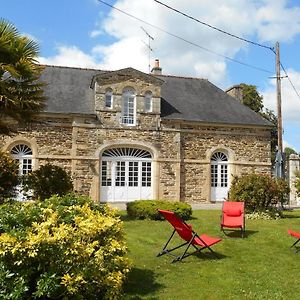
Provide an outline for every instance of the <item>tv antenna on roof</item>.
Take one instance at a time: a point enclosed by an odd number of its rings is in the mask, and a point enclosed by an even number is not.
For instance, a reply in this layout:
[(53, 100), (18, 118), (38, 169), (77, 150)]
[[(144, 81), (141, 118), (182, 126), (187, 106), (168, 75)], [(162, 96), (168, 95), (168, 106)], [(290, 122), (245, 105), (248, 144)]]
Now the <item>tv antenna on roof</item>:
[(150, 63), (150, 58), (151, 50), (153, 53), (153, 49), (151, 47), (151, 40), (155, 40), (154, 39), (141, 25), (141, 28), (145, 33), (148, 37), (148, 43), (147, 45), (144, 41), (143, 43), (147, 46), (148, 50), (148, 56), (149, 62), (148, 64), (149, 74), (151, 70), (149, 69), (151, 68)]

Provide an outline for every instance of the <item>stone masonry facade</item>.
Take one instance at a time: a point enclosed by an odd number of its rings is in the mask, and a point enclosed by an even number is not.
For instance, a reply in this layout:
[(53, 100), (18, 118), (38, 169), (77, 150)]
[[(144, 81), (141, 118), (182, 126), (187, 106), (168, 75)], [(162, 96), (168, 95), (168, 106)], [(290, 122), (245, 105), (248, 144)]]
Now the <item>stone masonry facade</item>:
[[(101, 188), (101, 161), (103, 150), (123, 146), (144, 149), (152, 154), (153, 173), (152, 180), (152, 198), (193, 203), (203, 203), (211, 201), (211, 155), (217, 151), (225, 152), (228, 157), (229, 183), (233, 176), (251, 172), (270, 173), (271, 168), (270, 151), (270, 128), (259, 126), (245, 126), (182, 121), (174, 120), (165, 120), (161, 118), (161, 84), (160, 79), (145, 77), (138, 72), (130, 72), (123, 74), (113, 72), (97, 76), (93, 79), (92, 86), (94, 90), (95, 114), (41, 113), (34, 124), (27, 128), (18, 127), (18, 133), (11, 136), (0, 136), (0, 149), (10, 151), (14, 145), (22, 143), (32, 148), (33, 168), (35, 169), (48, 162), (61, 166), (71, 173), (76, 191), (88, 195), (97, 202), (100, 198)], [(136, 95), (136, 126), (127, 126), (120, 123), (122, 104), (122, 91), (128, 87), (134, 88)], [(144, 112), (143, 95), (149, 91), (152, 95), (152, 112)], [(111, 108), (105, 108), (105, 94), (108, 89), (113, 91), (113, 104)]]

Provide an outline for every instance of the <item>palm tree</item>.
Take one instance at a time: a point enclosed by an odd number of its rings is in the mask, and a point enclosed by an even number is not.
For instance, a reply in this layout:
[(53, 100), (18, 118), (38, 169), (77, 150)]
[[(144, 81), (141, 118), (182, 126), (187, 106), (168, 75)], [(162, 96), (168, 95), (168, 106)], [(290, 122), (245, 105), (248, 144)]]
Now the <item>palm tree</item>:
[(43, 68), (37, 64), (36, 58), (39, 52), (37, 43), (29, 38), (20, 34), (14, 25), (3, 19), (0, 19), (0, 133), (4, 134), (8, 134), (15, 130), (16, 121), (20, 123), (27, 123), (33, 120), (33, 115), (44, 107), (45, 98), (42, 91), (43, 84), (38, 80)]

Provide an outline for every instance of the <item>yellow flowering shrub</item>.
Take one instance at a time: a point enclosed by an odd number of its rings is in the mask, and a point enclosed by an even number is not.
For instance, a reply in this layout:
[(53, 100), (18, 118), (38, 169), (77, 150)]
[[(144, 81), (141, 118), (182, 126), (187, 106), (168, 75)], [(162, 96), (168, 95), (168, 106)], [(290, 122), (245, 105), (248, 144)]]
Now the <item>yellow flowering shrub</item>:
[(109, 207), (93, 203), (88, 198), (71, 195), (61, 197), (55, 196), (43, 202), (29, 203), (17, 203), (5, 204), (0, 207), (0, 299), (120, 299), (123, 283), (129, 270), (129, 261), (125, 258), (126, 248), (124, 241), (121, 221)]

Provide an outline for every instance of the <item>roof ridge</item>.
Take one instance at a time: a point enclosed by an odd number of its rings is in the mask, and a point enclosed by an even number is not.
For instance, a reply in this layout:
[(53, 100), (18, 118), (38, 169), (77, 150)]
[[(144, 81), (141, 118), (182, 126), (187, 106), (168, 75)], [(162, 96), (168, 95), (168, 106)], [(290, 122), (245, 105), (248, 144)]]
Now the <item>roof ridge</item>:
[(208, 81), (208, 79), (206, 78), (195, 77), (189, 76), (184, 76), (165, 74), (167, 75), (163, 74), (160, 74), (162, 75), (153, 75), (156, 77), (169, 77), (183, 79), (188, 79), (203, 80)]
[(85, 70), (96, 71), (107, 72), (111, 72), (111, 70), (107, 70), (92, 68), (75, 67), (71, 66), (64, 66), (58, 65), (42, 64), (38, 64), (41, 66), (57, 68), (72, 69)]

